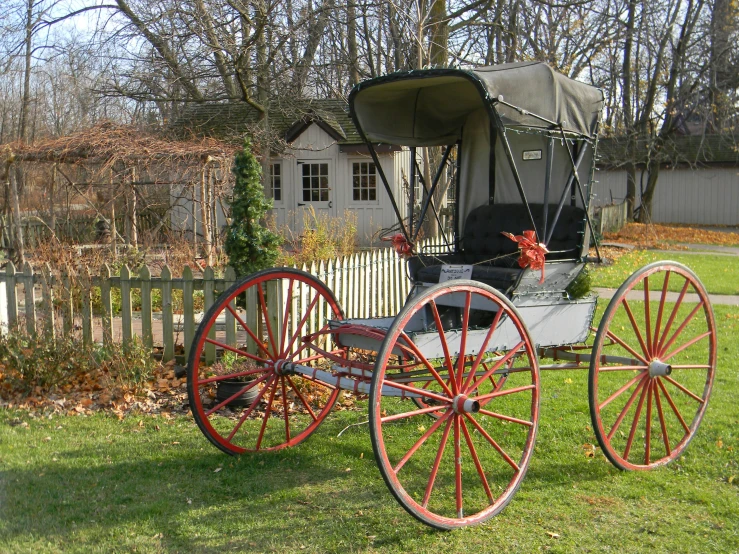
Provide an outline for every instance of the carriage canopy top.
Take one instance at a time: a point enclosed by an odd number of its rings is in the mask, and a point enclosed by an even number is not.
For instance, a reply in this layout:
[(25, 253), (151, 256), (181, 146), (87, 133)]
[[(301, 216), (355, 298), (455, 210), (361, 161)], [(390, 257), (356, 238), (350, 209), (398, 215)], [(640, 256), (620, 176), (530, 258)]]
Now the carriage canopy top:
[(525, 127), (544, 130), (560, 124), (566, 133), (594, 139), (603, 102), (602, 93), (599, 89), (571, 79), (552, 70), (547, 64), (538, 62), (523, 62), (478, 68), (473, 70), (445, 69), (401, 72), (367, 81), (355, 88), (349, 100), (351, 108), (367, 139), (375, 143), (400, 144), (408, 146), (437, 146), (451, 144), (462, 138), (462, 129), (469, 116), (482, 108), (487, 111), (494, 107), (506, 127)]

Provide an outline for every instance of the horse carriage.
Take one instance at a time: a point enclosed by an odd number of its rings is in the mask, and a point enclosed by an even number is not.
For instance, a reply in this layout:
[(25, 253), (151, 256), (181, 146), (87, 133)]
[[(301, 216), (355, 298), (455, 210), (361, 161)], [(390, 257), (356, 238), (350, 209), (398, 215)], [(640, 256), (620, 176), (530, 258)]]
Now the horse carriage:
[[(388, 193), (393, 197), (374, 145), (398, 145), (411, 150), (411, 181), (420, 180), (424, 195), (416, 199), (411, 188), (407, 218), (392, 198), (400, 227), (393, 243), (406, 256), (411, 292), (396, 317), (346, 319), (332, 291), (316, 277), (294, 269), (274, 267), (242, 278), (220, 296), (204, 316), (190, 351), (187, 380), (190, 407), (200, 429), (215, 446), (230, 455), (295, 446), (312, 434), (325, 419), (343, 389), (369, 395), (369, 431), (376, 461), (389, 490), (411, 515), (434, 528), (450, 529), (481, 523), (503, 510), (521, 484), (530, 462), (538, 429), (542, 370), (588, 369), (589, 401), (593, 430), (604, 455), (621, 470), (647, 470), (677, 459), (694, 436), (706, 409), (716, 367), (717, 338), (713, 313), (706, 290), (691, 269), (672, 261), (656, 262), (639, 269), (620, 286), (594, 328), (597, 297), (583, 286), (583, 268), (602, 259), (589, 256), (593, 228), (589, 212), (603, 98), (600, 90), (562, 76), (541, 63), (519, 63), (470, 70), (436, 69), (401, 72), (357, 84), (349, 98), (350, 112)], [(445, 248), (424, 249), (416, 247), (425, 220), (438, 216), (439, 186), (454, 186), (453, 228), (444, 233)], [(427, 148), (439, 162), (437, 170), (424, 180), (415, 161), (418, 148)]]

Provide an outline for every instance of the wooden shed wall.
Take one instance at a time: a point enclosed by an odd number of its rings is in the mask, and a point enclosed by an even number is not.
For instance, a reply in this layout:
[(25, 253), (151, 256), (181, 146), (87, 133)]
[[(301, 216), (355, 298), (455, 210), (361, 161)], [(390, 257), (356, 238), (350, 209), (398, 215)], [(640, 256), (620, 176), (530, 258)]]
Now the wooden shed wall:
[[(739, 168), (733, 167), (661, 169), (653, 203), (653, 221), (659, 223), (677, 223), (711, 225), (739, 225)], [(619, 170), (604, 170), (596, 172), (596, 183), (593, 188), (593, 205), (605, 205), (610, 203), (623, 201), (626, 195), (626, 172)], [(637, 197), (637, 206), (641, 202)], [(640, 178), (639, 172), (636, 180)]]

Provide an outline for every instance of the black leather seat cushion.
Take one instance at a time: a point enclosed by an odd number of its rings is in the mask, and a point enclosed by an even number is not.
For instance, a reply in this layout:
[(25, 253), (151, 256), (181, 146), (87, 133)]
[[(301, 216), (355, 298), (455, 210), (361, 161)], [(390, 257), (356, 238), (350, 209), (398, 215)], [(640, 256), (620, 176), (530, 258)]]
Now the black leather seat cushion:
[[(462, 252), (490, 257), (516, 253), (518, 249), (518, 244), (502, 234), (504, 232), (520, 235), (525, 230), (531, 229), (531, 224), (525, 206), (521, 204), (497, 204), (481, 206), (473, 210), (469, 215), (465, 224), (461, 246)], [(584, 209), (564, 205), (547, 248), (551, 251), (546, 260), (574, 259), (578, 257), (578, 248), (583, 230)], [(543, 233), (543, 212), (541, 204), (530, 204), (531, 210), (539, 232)], [(548, 210), (548, 221), (550, 225), (556, 211), (556, 206), (549, 205)]]
[[(521, 204), (495, 204), (476, 207), (468, 216), (460, 245), (461, 252), (436, 256), (420, 255), (409, 260), (409, 271), (414, 280), (430, 283), (438, 282), (441, 264), (464, 264), (473, 265), (472, 279), (483, 282), (501, 290), (506, 290), (515, 284), (521, 271), (518, 265), (518, 244), (501, 233), (506, 232), (520, 236), (524, 230), (532, 228), (525, 206)], [(547, 260), (578, 259), (584, 226), (584, 209), (564, 205), (548, 246)], [(539, 232), (543, 232), (542, 204), (530, 204)], [(551, 225), (557, 206), (548, 206), (548, 221)]]

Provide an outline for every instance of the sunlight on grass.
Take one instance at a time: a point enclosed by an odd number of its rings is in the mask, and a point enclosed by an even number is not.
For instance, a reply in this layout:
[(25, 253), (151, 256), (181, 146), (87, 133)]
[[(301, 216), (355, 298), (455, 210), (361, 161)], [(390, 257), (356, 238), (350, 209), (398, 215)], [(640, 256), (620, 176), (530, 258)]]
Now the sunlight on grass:
[(635, 271), (646, 264), (660, 260), (672, 260), (687, 266), (695, 272), (701, 280), (709, 293), (730, 295), (739, 294), (739, 257), (710, 254), (668, 254), (658, 251), (635, 250), (620, 257), (613, 265), (600, 267), (592, 265), (592, 287), (597, 288), (617, 288)]
[[(388, 491), (376, 467), (366, 425), (344, 428), (367, 420), (367, 402), (360, 402), (360, 410), (333, 412), (315, 435), (297, 448), (236, 458), (224, 455), (209, 444), (189, 417), (131, 416), (122, 421), (101, 414), (90, 417), (48, 417), (0, 409), (0, 551), (5, 552), (431, 552), (550, 551), (645, 552), (731, 552), (739, 550), (739, 406), (736, 401), (739, 379), (734, 362), (739, 356), (739, 308), (715, 306), (719, 340), (718, 367), (713, 393), (702, 426), (684, 456), (668, 467), (649, 472), (620, 472), (607, 462), (597, 447), (593, 458), (590, 445), (597, 445), (588, 412), (586, 371), (543, 372), (539, 435), (527, 476), (507, 509), (484, 525), (450, 533), (435, 532), (405, 514)], [(474, 474), (473, 466), (462, 470)]]

